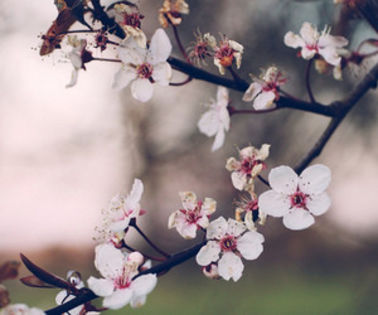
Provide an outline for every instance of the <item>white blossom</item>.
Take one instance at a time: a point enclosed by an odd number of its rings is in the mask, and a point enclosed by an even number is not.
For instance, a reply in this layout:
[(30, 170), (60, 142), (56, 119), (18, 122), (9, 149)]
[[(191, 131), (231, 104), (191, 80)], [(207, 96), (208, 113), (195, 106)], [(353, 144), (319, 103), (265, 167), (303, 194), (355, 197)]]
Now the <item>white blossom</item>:
[(229, 131), (230, 123), (230, 118), (229, 113), (227, 107), (229, 103), (229, 98), (228, 91), (226, 88), (219, 86), (217, 92), (217, 99), (212, 101), (209, 106), (209, 110), (202, 115), (198, 123), (198, 127), (200, 131), (209, 137), (215, 136), (214, 142), (212, 146), (212, 151), (219, 149), (223, 145), (225, 137), (225, 132)]
[(167, 61), (172, 49), (171, 43), (164, 30), (160, 28), (156, 30), (152, 37), (149, 49), (141, 48), (131, 36), (122, 42), (118, 50), (118, 55), (122, 62), (122, 68), (116, 73), (113, 84), (113, 88), (121, 89), (127, 86), (131, 81), (131, 93), (134, 98), (142, 102), (146, 102), (151, 99), (153, 92), (153, 84), (156, 83), (162, 86), (168, 86), (172, 73), (171, 67)]
[(206, 245), (201, 248), (196, 257), (197, 263), (201, 266), (208, 266), (214, 263), (218, 263), (218, 274), (226, 280), (230, 280), (231, 278), (235, 281), (239, 280), (242, 275), (244, 267), (241, 258), (242, 257), (248, 260), (253, 260), (259, 257), (263, 250), (262, 243), (265, 241), (263, 235), (255, 231), (248, 231), (245, 225), (233, 219), (228, 219), (228, 222), (222, 217), (219, 218), (211, 222), (208, 227), (206, 237), (208, 241), (207, 241)]
[(243, 101), (248, 102), (253, 101), (253, 107), (257, 110), (264, 110), (276, 107), (275, 106), (275, 102), (279, 99), (279, 93), (278, 88), (286, 82), (286, 79), (282, 77), (282, 73), (275, 66), (271, 66), (261, 75), (261, 79), (254, 78), (254, 82), (250, 84), (243, 97)]
[(284, 38), (284, 42), (288, 47), (297, 48), (301, 48), (301, 57), (307, 60), (311, 59), (318, 54), (324, 58), (326, 62), (334, 66), (340, 65), (341, 59), (339, 55), (338, 50), (348, 44), (348, 40), (341, 36), (334, 36), (330, 35), (330, 29), (326, 27), (320, 34), (316, 27), (307, 22), (304, 22), (300, 30), (300, 35), (295, 34), (291, 31), (287, 33)]
[(292, 230), (300, 230), (305, 229), (312, 225), (315, 221), (313, 215), (318, 216), (324, 214), (330, 207), (331, 201), (327, 193), (325, 192), (331, 180), (331, 171), (324, 165), (319, 164), (308, 167), (304, 170), (299, 177), (289, 166), (280, 166), (272, 169), (269, 175), (269, 183), (272, 189), (267, 191), (260, 195), (258, 203), (259, 209), (268, 215), (276, 217), (283, 217), (283, 224), (288, 228)]
[(146, 299), (146, 295), (150, 293), (155, 287), (157, 282), (157, 278), (155, 274), (148, 274), (140, 276), (133, 280), (133, 277), (137, 275), (140, 264), (139, 254), (133, 255), (134, 253), (128, 255), (120, 250), (109, 244), (101, 244), (96, 247), (95, 265), (97, 269), (103, 277), (99, 279), (92, 276), (88, 280), (89, 288), (98, 296), (104, 297), (103, 306), (112, 309), (119, 309), (129, 304), (133, 307), (138, 307), (143, 305)]
[(236, 41), (228, 39), (227, 37), (223, 36), (222, 40), (219, 43), (219, 45), (216, 45), (216, 41), (214, 37), (209, 34), (205, 34), (208, 42), (213, 48), (215, 53), (214, 56), (214, 63), (218, 68), (219, 72), (223, 75), (225, 74), (225, 68), (230, 67), (235, 59), (237, 69), (241, 67), (242, 55), (244, 51), (244, 47)]
[(46, 313), (45, 312), (38, 308), (33, 307), (31, 308), (24, 304), (11, 304), (4, 308), (5, 309), (0, 310), (0, 315), (43, 315)]
[(186, 239), (192, 239), (196, 237), (197, 230), (201, 228), (206, 229), (209, 224), (209, 218), (211, 214), (215, 212), (216, 208), (216, 201), (211, 198), (205, 198), (203, 202), (197, 200), (195, 193), (191, 192), (180, 192), (179, 194), (183, 205), (183, 209), (178, 210), (171, 214), (169, 218), (168, 226), (170, 229), (175, 227), (177, 231), (180, 235)]

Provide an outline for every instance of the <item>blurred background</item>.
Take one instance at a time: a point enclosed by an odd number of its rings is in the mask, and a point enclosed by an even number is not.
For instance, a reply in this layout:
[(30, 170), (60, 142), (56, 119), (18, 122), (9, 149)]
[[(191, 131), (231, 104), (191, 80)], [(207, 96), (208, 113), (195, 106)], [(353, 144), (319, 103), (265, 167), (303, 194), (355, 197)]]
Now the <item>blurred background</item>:
[[(64, 88), (70, 79), (72, 66), (61, 51), (42, 58), (38, 54), (42, 36), (50, 26), (57, 14), (53, 1), (21, 1), (1, 0), (0, 6), (0, 263), (9, 259), (18, 259), (18, 253), (23, 253), (40, 265), (63, 276), (72, 268), (81, 271), (85, 278), (94, 272), (93, 265), (94, 229), (101, 221), (101, 211), (116, 193), (128, 193), (135, 176), (146, 184), (141, 206), (149, 212), (139, 220), (144, 230), (164, 248), (173, 252), (192, 245), (192, 241), (183, 241), (175, 231), (166, 229), (169, 214), (180, 207), (178, 191), (193, 190), (200, 198), (213, 197), (218, 201), (217, 215), (233, 216), (233, 203), (239, 196), (232, 186), (229, 173), (224, 168), (226, 158), (237, 155), (237, 149), (249, 145), (272, 144), (268, 168), (283, 164), (294, 166), (316, 141), (328, 122), (328, 118), (287, 109), (264, 115), (233, 116), (224, 146), (215, 153), (209, 152), (213, 139), (200, 134), (196, 126), (210, 99), (215, 98), (216, 86), (196, 80), (183, 87), (156, 87), (151, 102), (143, 104), (133, 100), (128, 88), (119, 93), (111, 89), (113, 76), (120, 65), (94, 62), (87, 65), (87, 71), (80, 71), (78, 85), (70, 89)], [(203, 277), (194, 260), (179, 266), (160, 279), (157, 289), (150, 295), (146, 306), (133, 312), (143, 314), (378, 314), (378, 208), (377, 91), (370, 91), (349, 114), (316, 162), (328, 165), (332, 169), (333, 180), (329, 190), (333, 204), (328, 213), (317, 219), (316, 224), (306, 231), (294, 232), (284, 228), (280, 219), (269, 218), (261, 231), (266, 237), (264, 253), (257, 261), (245, 262), (244, 276), (239, 282), (211, 281)], [(194, 39), (193, 32), (198, 28), (203, 32), (222, 33), (244, 45), (245, 51), (240, 76), (247, 79), (249, 73), (260, 75), (260, 69), (276, 64), (290, 77), (285, 90), (301, 98), (305, 98), (304, 80), (305, 62), (297, 58), (294, 50), (283, 46), (283, 36), (289, 29), (297, 33), (303, 22), (307, 20), (320, 28), (339, 22), (340, 10), (331, 1), (247, 0), (188, 1), (191, 11), (178, 30), (186, 47)], [(336, 81), (330, 76), (312, 73), (313, 88), (317, 100), (326, 104), (345, 97), (377, 60), (370, 60), (358, 68), (347, 69), (341, 82)], [(25, 288), (13, 280), (4, 284), (10, 289), (12, 302), (24, 302), (44, 308), (53, 307), (56, 291)], [(347, 24), (335, 29), (350, 40), (349, 48), (356, 48), (363, 39), (377, 36), (365, 19), (352, 17)], [(157, 11), (163, 1), (141, 0), (141, 10), (145, 17), (142, 26), (149, 38), (158, 26)], [(237, 108), (250, 108), (251, 104), (240, 101), (243, 94), (231, 91), (232, 104)], [(139, 238), (131, 236), (133, 246), (145, 250), (145, 245)], [(175, 72), (174, 81), (181, 81), (185, 76)], [(218, 73), (210, 60), (207, 70)], [(265, 191), (265, 186), (257, 186), (257, 192)], [(175, 44), (174, 56), (180, 56)]]

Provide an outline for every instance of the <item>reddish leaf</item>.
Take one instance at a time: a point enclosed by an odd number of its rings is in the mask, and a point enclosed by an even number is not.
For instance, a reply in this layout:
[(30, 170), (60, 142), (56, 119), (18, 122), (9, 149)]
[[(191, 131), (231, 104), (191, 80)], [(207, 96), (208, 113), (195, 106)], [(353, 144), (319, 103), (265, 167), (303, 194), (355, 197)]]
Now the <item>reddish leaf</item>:
[(32, 287), (43, 288), (55, 288), (55, 286), (50, 285), (33, 275), (29, 275), (31, 276), (24, 277), (19, 280), (24, 284), (24, 285)]

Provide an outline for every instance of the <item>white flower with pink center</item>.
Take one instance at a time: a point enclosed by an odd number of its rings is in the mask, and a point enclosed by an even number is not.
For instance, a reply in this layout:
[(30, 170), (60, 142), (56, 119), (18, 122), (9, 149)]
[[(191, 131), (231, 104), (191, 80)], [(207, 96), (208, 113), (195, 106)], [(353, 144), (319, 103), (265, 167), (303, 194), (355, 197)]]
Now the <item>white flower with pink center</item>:
[(135, 218), (141, 214), (143, 210), (141, 210), (140, 201), (144, 188), (142, 181), (139, 179), (135, 179), (130, 193), (128, 196), (118, 195), (113, 197), (107, 210), (104, 211), (105, 221), (104, 226), (104, 230), (110, 230), (110, 236), (118, 238), (116, 233), (122, 233), (129, 225), (131, 219)]
[(122, 68), (116, 73), (113, 84), (113, 88), (120, 89), (126, 87), (131, 81), (131, 93), (134, 98), (142, 102), (146, 102), (151, 99), (153, 92), (153, 84), (156, 83), (162, 86), (168, 86), (172, 73), (171, 67), (167, 61), (172, 49), (171, 43), (167, 35), (162, 28), (156, 30), (152, 37), (149, 49), (141, 48), (134, 39), (130, 37), (122, 42), (118, 50), (118, 55), (122, 62)]
[(217, 99), (212, 101), (210, 105), (210, 109), (202, 115), (198, 123), (198, 127), (200, 131), (209, 137), (215, 136), (214, 142), (212, 146), (212, 151), (218, 150), (223, 144), (225, 139), (225, 132), (229, 131), (230, 123), (230, 118), (229, 113), (227, 107), (229, 103), (229, 96), (228, 91), (226, 88), (219, 86), (217, 92)]
[(320, 34), (316, 27), (307, 22), (304, 22), (300, 30), (300, 35), (295, 34), (291, 31), (287, 33), (284, 38), (284, 42), (288, 47), (297, 48), (301, 48), (301, 57), (307, 60), (311, 59), (318, 55), (322, 56), (325, 60), (325, 61), (334, 66), (340, 65), (341, 59), (337, 51), (348, 44), (348, 40), (341, 36), (334, 36), (330, 35), (330, 29), (326, 27)]
[(269, 151), (270, 145), (264, 143), (259, 150), (251, 146), (246, 147), (239, 151), (240, 158), (241, 159), (237, 160), (233, 157), (229, 158), (226, 163), (226, 169), (232, 172), (231, 177), (233, 185), (236, 189), (241, 190), (253, 191), (253, 179), (260, 174), (265, 167), (265, 163), (263, 162), (269, 155)]
[(209, 224), (209, 218), (211, 214), (215, 212), (216, 208), (216, 201), (211, 198), (205, 198), (203, 202), (197, 200), (195, 193), (191, 192), (180, 192), (179, 194), (183, 205), (183, 209), (178, 210), (171, 214), (169, 218), (168, 225), (169, 228), (175, 228), (180, 235), (186, 239), (192, 239), (196, 237), (197, 230), (201, 228), (206, 229)]
[(235, 281), (239, 280), (242, 275), (244, 267), (241, 258), (242, 257), (248, 260), (253, 260), (258, 258), (262, 252), (264, 239), (263, 235), (255, 231), (248, 231), (245, 225), (233, 219), (226, 221), (222, 216), (211, 222), (208, 227), (206, 237), (208, 241), (205, 246), (201, 248), (196, 257), (197, 263), (201, 266), (208, 266), (217, 262), (218, 268), (217, 273), (226, 280), (230, 280), (231, 278)]
[(46, 313), (40, 309), (34, 307), (30, 308), (27, 305), (19, 303), (20, 304), (12, 304), (0, 310), (0, 315), (43, 315)]
[(331, 173), (329, 168), (324, 165), (319, 164), (308, 167), (304, 170), (299, 177), (289, 166), (280, 166), (272, 169), (269, 175), (269, 183), (272, 189), (267, 191), (260, 195), (258, 203), (259, 205), (259, 210), (269, 215), (276, 217), (283, 217), (283, 223), (288, 229), (295, 230), (300, 230), (305, 229), (312, 225), (315, 221), (313, 215), (318, 216), (324, 214), (329, 208), (331, 204), (331, 200), (325, 191), (329, 185), (331, 180)]
[(138, 273), (138, 268), (143, 261), (143, 257), (140, 253), (136, 252), (129, 254), (124, 253), (113, 246), (109, 244), (101, 244), (96, 247), (95, 264), (97, 269), (104, 278), (99, 279), (91, 276), (88, 280), (88, 286), (98, 296), (104, 297), (103, 306), (112, 309), (119, 309), (129, 304), (133, 307), (138, 307), (144, 304), (146, 297), (154, 288), (157, 282), (157, 278), (155, 274), (149, 274), (140, 276), (133, 280)]
[(264, 110), (276, 107), (275, 106), (275, 102), (279, 99), (279, 86), (283, 85), (286, 81), (281, 72), (276, 67), (272, 66), (267, 69), (261, 76), (261, 79), (255, 78), (253, 83), (249, 87), (246, 91), (243, 97), (243, 101), (248, 102), (253, 101), (253, 107), (257, 110)]

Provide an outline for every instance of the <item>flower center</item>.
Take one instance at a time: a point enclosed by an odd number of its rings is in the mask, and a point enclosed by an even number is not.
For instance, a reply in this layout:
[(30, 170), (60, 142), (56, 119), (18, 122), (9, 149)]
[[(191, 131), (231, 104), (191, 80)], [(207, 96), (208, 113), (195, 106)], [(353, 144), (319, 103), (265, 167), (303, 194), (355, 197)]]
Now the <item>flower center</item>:
[(291, 196), (291, 203), (292, 207), (294, 207), (305, 208), (306, 204), (307, 195), (300, 191), (298, 191), (292, 195)]
[(123, 267), (122, 275), (120, 276), (114, 280), (114, 287), (118, 289), (124, 289), (129, 287), (131, 283), (131, 279), (130, 281), (128, 274), (127, 269), (126, 267)]
[(236, 248), (237, 242), (235, 237), (230, 235), (227, 235), (220, 241), (220, 245), (223, 251), (234, 251)]
[(152, 76), (153, 70), (153, 68), (151, 64), (147, 63), (140, 64), (142, 65), (137, 66), (137, 73), (140, 78), (148, 79)]
[(247, 157), (243, 159), (241, 163), (241, 171), (246, 174), (251, 176), (252, 170), (260, 161), (259, 160), (255, 160), (254, 157)]
[(194, 49), (194, 53), (195, 57), (199, 58), (200, 59), (204, 59), (209, 56), (211, 55), (208, 49), (208, 44), (205, 42), (199, 42), (195, 45)]
[(216, 51), (215, 55), (215, 59), (216, 58), (220, 60), (220, 64), (225, 67), (231, 66), (233, 59), (234, 50), (226, 43), (227, 44), (222, 44), (220, 48)]

